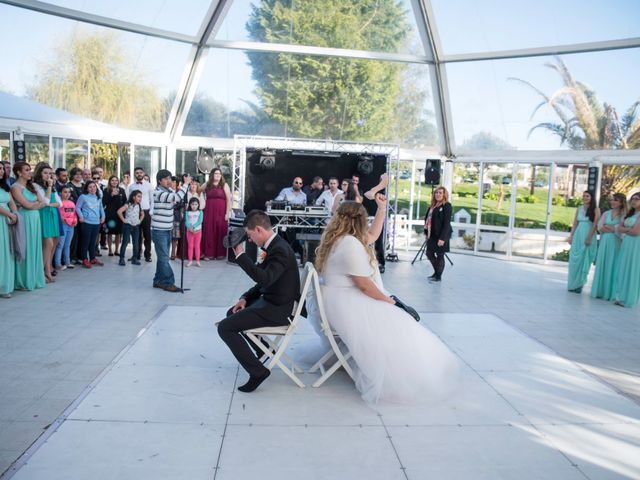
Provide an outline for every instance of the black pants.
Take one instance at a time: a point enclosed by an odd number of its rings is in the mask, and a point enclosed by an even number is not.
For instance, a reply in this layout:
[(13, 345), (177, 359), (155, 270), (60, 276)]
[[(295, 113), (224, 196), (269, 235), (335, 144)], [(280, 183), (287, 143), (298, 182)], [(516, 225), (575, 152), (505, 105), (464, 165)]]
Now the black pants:
[(81, 260), (81, 249), (80, 232), (81, 228), (80, 228), (82, 224), (78, 224), (77, 228), (74, 228), (73, 236), (71, 241), (70, 250), (70, 256), (72, 261)]
[[(145, 259), (151, 259), (151, 247), (152, 243), (151, 228), (151, 218), (149, 210), (144, 210), (144, 218), (140, 226), (139, 231), (139, 244), (144, 245), (144, 255)], [(140, 260), (140, 250), (138, 250), (138, 254), (137, 259)]]
[(255, 309), (249, 308), (253, 302), (244, 309), (232, 314), (231, 309), (227, 313), (227, 318), (221, 321), (218, 326), (218, 333), (222, 340), (225, 342), (240, 364), (251, 376), (259, 376), (265, 373), (266, 367), (262, 365), (257, 356), (254, 349), (250, 348), (249, 341), (241, 332), (255, 328), (274, 326), (281, 326), (289, 324), (288, 317), (292, 308), (288, 308), (288, 314), (279, 317), (276, 315), (267, 319), (257, 313)]
[(375, 250), (377, 261), (380, 266), (385, 266), (386, 259), (385, 258), (384, 234), (384, 230), (375, 242)]
[(81, 247), (79, 260), (84, 260), (88, 257), (90, 260), (94, 260), (96, 255), (95, 247), (100, 228), (100, 224), (96, 225), (85, 223), (80, 223), (80, 239)]
[(123, 259), (125, 258), (125, 252), (129, 242), (130, 236), (133, 244), (133, 258), (140, 259), (140, 252), (139, 233), (140, 225), (132, 226), (128, 224), (123, 224), (122, 229), (122, 241), (119, 254), (120, 258)]
[(432, 265), (434, 269), (434, 274), (435, 278), (440, 279), (445, 268), (445, 252), (443, 251), (441, 252), (427, 249), (427, 257)]

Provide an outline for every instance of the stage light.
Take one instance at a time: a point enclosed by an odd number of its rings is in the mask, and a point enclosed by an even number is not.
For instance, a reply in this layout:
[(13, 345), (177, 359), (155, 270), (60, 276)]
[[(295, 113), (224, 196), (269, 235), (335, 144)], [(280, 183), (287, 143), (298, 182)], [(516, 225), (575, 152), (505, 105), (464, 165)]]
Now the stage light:
[(357, 170), (360, 174), (365, 175), (370, 175), (373, 171), (374, 168), (373, 157), (366, 155), (361, 155), (357, 165)]
[(275, 168), (275, 157), (276, 153), (274, 150), (270, 150), (266, 149), (261, 151), (261, 155), (259, 161), (260, 167), (264, 170), (271, 170)]
[(213, 149), (201, 147), (199, 148), (200, 152), (197, 161), (197, 167), (200, 172), (205, 174), (209, 174), (215, 167), (215, 162), (213, 158)]

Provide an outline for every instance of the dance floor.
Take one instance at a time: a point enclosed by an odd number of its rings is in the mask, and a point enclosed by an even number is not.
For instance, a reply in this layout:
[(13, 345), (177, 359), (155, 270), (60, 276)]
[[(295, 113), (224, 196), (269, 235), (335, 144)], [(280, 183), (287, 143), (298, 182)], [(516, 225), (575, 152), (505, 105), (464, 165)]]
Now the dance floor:
[[(423, 324), (439, 336), (459, 357), (463, 366), (458, 391), (445, 401), (417, 406), (381, 403), (373, 407), (363, 403), (346, 373), (340, 371), (319, 388), (311, 388), (316, 375), (302, 374), (306, 389), (299, 388), (278, 370), (252, 395), (235, 390), (247, 377), (218, 337), (212, 323), (224, 316), (224, 308), (201, 306), (169, 306), (162, 309), (133, 342), (118, 355), (8, 473), (14, 480), (189, 479), (382, 479), (581, 479), (640, 478), (640, 406), (569, 361), (493, 314), (447, 313), (422, 313)], [(317, 337), (304, 318), (290, 352), (299, 358), (315, 345)]]

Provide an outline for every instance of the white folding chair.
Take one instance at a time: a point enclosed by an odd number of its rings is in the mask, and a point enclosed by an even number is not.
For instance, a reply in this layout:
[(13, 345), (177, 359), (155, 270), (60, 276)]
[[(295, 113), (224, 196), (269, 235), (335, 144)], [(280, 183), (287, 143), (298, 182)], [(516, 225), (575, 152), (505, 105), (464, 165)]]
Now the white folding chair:
[[(304, 383), (296, 376), (296, 373), (304, 373), (302, 369), (298, 367), (295, 363), (285, 352), (296, 330), (311, 282), (313, 277), (310, 273), (313, 269), (312, 264), (307, 263), (304, 268), (301, 280), (301, 288), (299, 300), (294, 303), (294, 307), (289, 325), (272, 327), (263, 327), (244, 331), (245, 336), (259, 348), (264, 354), (261, 359), (266, 355), (269, 359), (266, 366), (270, 371), (276, 365), (301, 388), (305, 387)], [(269, 345), (268, 347), (264, 345), (263, 341)]]
[(329, 351), (324, 355), (309, 369), (309, 373), (314, 373), (319, 370), (321, 374), (320, 378), (311, 386), (315, 387), (319, 387), (342, 366), (349, 375), (355, 382), (353, 371), (347, 361), (352, 357), (347, 346), (340, 338), (338, 334), (331, 327), (326, 317), (318, 273), (312, 266), (311, 271), (320, 320), (321, 328), (331, 347)]

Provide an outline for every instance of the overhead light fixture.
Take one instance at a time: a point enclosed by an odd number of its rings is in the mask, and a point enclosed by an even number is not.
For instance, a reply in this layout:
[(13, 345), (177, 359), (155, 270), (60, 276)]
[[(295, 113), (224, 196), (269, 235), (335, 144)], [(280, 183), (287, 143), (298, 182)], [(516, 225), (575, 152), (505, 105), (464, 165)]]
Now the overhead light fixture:
[(200, 152), (197, 159), (197, 167), (199, 171), (205, 174), (209, 174), (215, 167), (215, 162), (213, 156), (214, 150), (211, 148), (206, 148), (202, 147), (198, 149)]
[(271, 170), (275, 168), (276, 157), (275, 159), (276, 154), (275, 150), (265, 149), (261, 151), (259, 162), (260, 167), (264, 170)]
[(360, 155), (357, 166), (357, 170), (360, 174), (365, 175), (369, 175), (374, 171), (374, 166), (373, 157), (369, 155)]

